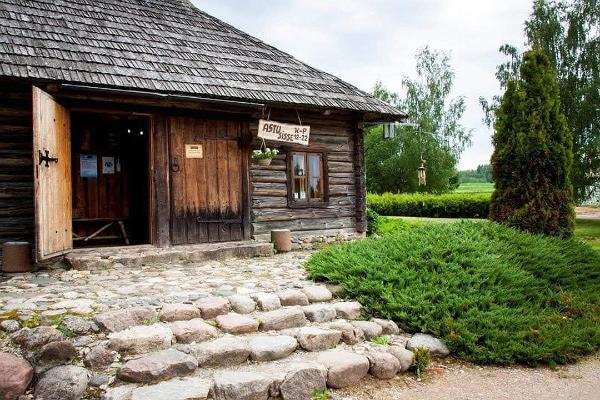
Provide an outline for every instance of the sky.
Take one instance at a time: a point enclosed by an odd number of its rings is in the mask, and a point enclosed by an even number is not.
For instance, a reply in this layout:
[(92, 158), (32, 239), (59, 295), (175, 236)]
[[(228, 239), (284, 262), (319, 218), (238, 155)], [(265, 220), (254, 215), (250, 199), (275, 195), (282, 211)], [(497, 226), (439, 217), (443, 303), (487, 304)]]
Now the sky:
[(464, 96), (467, 108), (461, 123), (473, 131), (473, 145), (462, 154), (458, 169), (474, 169), (477, 165), (488, 163), (493, 149), (491, 142), (492, 131), (482, 121), (483, 113), (479, 104), (479, 97), (490, 98), (501, 91), (494, 75), (497, 65), (505, 60), (497, 49), (506, 42), (522, 48), (524, 43), (523, 25), (531, 10), (532, 0), (271, 0), (191, 0), (202, 10), (242, 30), (312, 66), (332, 74), (370, 93), (376, 81), (381, 81), (391, 91), (402, 92), (402, 78), (415, 76), (415, 54), (425, 46), (450, 52), (452, 66), (455, 71), (454, 96)]

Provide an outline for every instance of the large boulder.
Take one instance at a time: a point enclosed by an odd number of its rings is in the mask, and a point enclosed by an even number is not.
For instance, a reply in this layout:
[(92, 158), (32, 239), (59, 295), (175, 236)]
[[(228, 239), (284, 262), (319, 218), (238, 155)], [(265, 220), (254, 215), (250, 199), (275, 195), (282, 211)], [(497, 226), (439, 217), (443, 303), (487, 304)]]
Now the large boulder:
[(337, 313), (337, 317), (340, 318), (352, 320), (356, 320), (360, 317), (362, 308), (361, 304), (358, 302), (341, 302), (337, 303), (333, 303)]
[(298, 363), (293, 366), (286, 376), (280, 386), (280, 393), (283, 400), (302, 400), (311, 399), (316, 390), (322, 391), (326, 389), (326, 379), (327, 371), (320, 365), (312, 363)]
[(205, 319), (213, 319), (219, 315), (228, 314), (230, 307), (229, 301), (227, 299), (220, 297), (212, 296), (210, 297), (202, 298), (195, 303), (201, 311), (202, 317)]
[(204, 320), (198, 318), (187, 321), (176, 321), (169, 324), (169, 326), (176, 338), (177, 342), (187, 344), (194, 342), (198, 343), (218, 337), (219, 333), (215, 327), (205, 322)]
[(364, 341), (365, 337), (363, 331), (359, 328), (354, 326), (348, 322), (343, 320), (336, 320), (327, 326), (331, 329), (337, 330), (342, 332), (342, 341), (349, 345), (354, 345)]
[(181, 321), (185, 321), (201, 317), (201, 312), (199, 308), (191, 304), (186, 304), (180, 303), (178, 304), (165, 304), (162, 309), (160, 313), (160, 320), (166, 322)]
[(397, 358), (400, 364), (400, 372), (403, 372), (407, 370), (413, 365), (415, 356), (413, 352), (403, 347), (399, 346), (391, 345), (393, 346), (387, 346), (381, 351), (385, 351)]
[(104, 329), (110, 332), (117, 332), (139, 325), (145, 324), (151, 321), (155, 321), (157, 317), (157, 312), (153, 307), (147, 306), (141, 306), (105, 312), (98, 314), (95, 317), (96, 322)]
[(153, 351), (169, 348), (173, 342), (174, 334), (168, 326), (161, 324), (155, 324), (148, 326), (137, 326), (121, 331), (109, 334), (108, 336), (110, 348), (119, 352), (129, 354), (141, 354)]
[(89, 379), (88, 373), (86, 369), (81, 367), (70, 365), (54, 367), (44, 373), (38, 381), (35, 387), (35, 398), (38, 400), (80, 400), (86, 391)]
[(6, 400), (15, 400), (25, 392), (31, 381), (33, 376), (33, 369), (29, 363), (25, 360), (8, 353), (0, 353), (0, 398)]
[(375, 377), (379, 379), (384, 379), (388, 380), (394, 378), (400, 369), (400, 363), (398, 359), (391, 354), (381, 352), (377, 352), (373, 351), (368, 354), (367, 357), (370, 363), (370, 367), (369, 372)]
[(269, 390), (274, 380), (266, 374), (254, 372), (247, 372), (234, 371), (230, 372), (222, 372), (215, 377), (214, 384), (214, 400), (267, 400), (269, 397)]
[(424, 348), (429, 350), (433, 356), (447, 357), (450, 353), (449, 349), (443, 341), (430, 335), (421, 333), (418, 333), (409, 339), (407, 343), (406, 348), (410, 350), (414, 350), (418, 348)]
[(245, 338), (233, 337), (225, 337), (191, 346), (191, 353), (196, 357), (199, 366), (231, 366), (240, 364), (246, 361), (250, 354), (250, 348), (248, 342)]
[(280, 300), (281, 306), (304, 306), (309, 304), (308, 298), (302, 291), (295, 289), (288, 289), (277, 293)]
[(258, 331), (259, 326), (259, 322), (255, 319), (244, 315), (233, 313), (228, 313), (228, 314), (219, 316), (215, 319), (217, 324), (221, 330), (227, 333), (234, 334), (239, 334), (250, 333)]
[(275, 294), (271, 293), (256, 293), (251, 295), (251, 296), (255, 301), (259, 309), (263, 311), (272, 311), (278, 309), (282, 307), (279, 297)]
[(307, 322), (305, 315), (301, 307), (290, 307), (262, 313), (258, 317), (260, 324), (260, 330), (264, 331), (275, 330), (280, 330), (304, 326)]
[(233, 295), (228, 297), (231, 307), (233, 311), (239, 314), (248, 314), (255, 311), (256, 305), (255, 301), (251, 298), (247, 296), (243, 295)]
[(383, 328), (378, 324), (374, 322), (368, 321), (351, 321), (350, 323), (354, 326), (362, 330), (367, 340), (370, 340), (381, 335), (383, 332)]
[(65, 339), (64, 335), (53, 326), (40, 326), (31, 329), (25, 328), (15, 333), (11, 337), (12, 341), (23, 349), (29, 351), (34, 351), (51, 342), (63, 340)]
[(197, 360), (193, 357), (177, 350), (170, 349), (148, 354), (126, 362), (118, 373), (118, 377), (125, 381), (139, 383), (149, 383), (187, 375), (194, 371), (198, 365)]
[(310, 286), (302, 289), (302, 291), (307, 297), (310, 303), (321, 302), (327, 302), (332, 300), (333, 296), (330, 290), (323, 286)]
[(314, 304), (302, 307), (306, 317), (309, 321), (318, 323), (331, 321), (336, 318), (336, 310), (333, 305), (329, 304)]
[(86, 355), (84, 359), (84, 365), (89, 368), (94, 369), (102, 369), (107, 367), (111, 365), (115, 360), (117, 354), (109, 349), (104, 345), (98, 345), (90, 350)]
[(329, 349), (337, 346), (341, 338), (342, 334), (340, 331), (315, 327), (303, 327), (298, 332), (296, 336), (298, 342), (303, 349), (307, 351), (320, 351)]
[(260, 336), (249, 338), (250, 356), (254, 361), (271, 361), (285, 358), (295, 351), (298, 346), (298, 343), (296, 339), (290, 336), (285, 336), (282, 335), (278, 336)]
[(371, 321), (376, 323), (381, 326), (383, 330), (381, 334), (388, 335), (397, 335), (401, 332), (398, 326), (394, 321), (382, 319), (374, 318), (372, 318)]
[(70, 364), (73, 359), (77, 354), (76, 350), (73, 344), (69, 341), (61, 341), (51, 342), (43, 346), (35, 355), (35, 372), (38, 374), (48, 370), (49, 369), (61, 365)]
[(322, 364), (327, 368), (327, 383), (329, 387), (336, 388), (342, 388), (356, 384), (367, 375), (370, 365), (368, 358), (365, 356), (346, 351), (331, 351), (322, 353), (318, 356), (317, 361)]
[(207, 399), (213, 383), (209, 380), (193, 377), (174, 379), (169, 381), (133, 389), (131, 393), (131, 400), (203, 400)]

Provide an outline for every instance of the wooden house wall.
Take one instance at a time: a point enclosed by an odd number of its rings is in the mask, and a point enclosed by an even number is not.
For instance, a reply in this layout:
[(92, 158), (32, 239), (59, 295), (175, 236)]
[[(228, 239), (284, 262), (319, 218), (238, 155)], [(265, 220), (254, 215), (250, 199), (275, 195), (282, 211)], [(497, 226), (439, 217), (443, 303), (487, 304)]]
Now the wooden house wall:
[(0, 81), (0, 244), (7, 241), (24, 240), (33, 242), (34, 232), (33, 175), (32, 156), (32, 98), (30, 85), (18, 84), (12, 81)]
[[(361, 192), (357, 185), (356, 170), (358, 166), (355, 159), (357, 128), (356, 119), (350, 114), (340, 114), (329, 116), (304, 111), (299, 113), (302, 123), (311, 126), (310, 143), (308, 147), (293, 147), (293, 149), (327, 153), (329, 194), (328, 206), (309, 208), (289, 208), (288, 203), (288, 186), (286, 151), (289, 147), (282, 146), (274, 142), (267, 143), (270, 147), (280, 149), (280, 153), (272, 162), (270, 166), (266, 167), (251, 163), (250, 168), (251, 192), (251, 217), (255, 239), (269, 240), (271, 229), (290, 229), (294, 236), (335, 236), (340, 232), (347, 234), (356, 233), (360, 225), (358, 220)], [(298, 124), (298, 115), (292, 111), (271, 111), (270, 119), (277, 121)], [(252, 146), (255, 150), (261, 146), (261, 140), (257, 138), (258, 120), (252, 120), (250, 128), (255, 140)]]

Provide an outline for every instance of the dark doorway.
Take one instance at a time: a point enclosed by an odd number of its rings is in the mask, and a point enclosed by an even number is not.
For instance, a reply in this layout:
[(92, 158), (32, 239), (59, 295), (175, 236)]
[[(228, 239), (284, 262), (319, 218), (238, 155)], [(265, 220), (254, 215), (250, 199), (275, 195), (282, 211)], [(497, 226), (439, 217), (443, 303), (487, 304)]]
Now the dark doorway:
[(73, 234), (75, 247), (114, 245), (144, 244), (149, 243), (149, 151), (150, 120), (147, 116), (129, 115), (111, 115), (95, 113), (72, 113), (71, 123), (72, 129), (72, 173), (73, 195)]

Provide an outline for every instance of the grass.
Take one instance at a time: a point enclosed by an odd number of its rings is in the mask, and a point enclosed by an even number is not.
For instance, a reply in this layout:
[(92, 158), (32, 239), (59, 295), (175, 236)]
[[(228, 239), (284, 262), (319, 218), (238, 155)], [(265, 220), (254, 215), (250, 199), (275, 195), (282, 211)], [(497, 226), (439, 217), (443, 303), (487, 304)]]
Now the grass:
[(600, 348), (600, 255), (578, 239), (566, 240), (531, 235), (509, 228), (486, 222), (458, 222), (453, 224), (426, 224), (375, 239), (334, 246), (313, 256), (307, 265), (311, 277), (342, 284), (348, 296), (363, 303), (366, 313), (395, 320), (406, 331), (430, 333), (443, 338), (455, 355), (480, 363), (509, 364), (518, 363), (530, 365), (568, 363)]
[(494, 183), (461, 183), (460, 186), (453, 192), (460, 193), (492, 193), (494, 190)]
[(388, 336), (380, 336), (372, 339), (372, 341), (374, 344), (381, 345), (388, 345), (392, 343), (392, 339)]
[(589, 245), (597, 251), (600, 251), (600, 220), (584, 219), (579, 219), (576, 221), (575, 236), (582, 240), (586, 241)]

